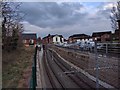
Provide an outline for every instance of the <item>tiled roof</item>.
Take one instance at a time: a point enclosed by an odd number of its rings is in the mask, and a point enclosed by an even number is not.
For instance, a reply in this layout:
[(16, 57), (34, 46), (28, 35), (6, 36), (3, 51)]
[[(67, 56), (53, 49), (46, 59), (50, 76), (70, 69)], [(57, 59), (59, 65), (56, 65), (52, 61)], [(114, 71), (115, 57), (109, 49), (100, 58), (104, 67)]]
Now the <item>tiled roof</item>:
[(108, 32), (93, 32), (92, 37), (100, 37), (105, 34), (111, 34), (111, 31), (106, 31)]
[(37, 35), (34, 33), (29, 33), (27, 34), (23, 33), (22, 35), (22, 39), (37, 39)]
[(75, 34), (69, 37), (70, 38), (89, 38), (91, 36), (84, 34)]
[(54, 36), (58, 36), (62, 38), (64, 37), (61, 35), (55, 34), (57, 35), (50, 35), (49, 33), (49, 35), (43, 38), (44, 39), (49, 37), (53, 38)]

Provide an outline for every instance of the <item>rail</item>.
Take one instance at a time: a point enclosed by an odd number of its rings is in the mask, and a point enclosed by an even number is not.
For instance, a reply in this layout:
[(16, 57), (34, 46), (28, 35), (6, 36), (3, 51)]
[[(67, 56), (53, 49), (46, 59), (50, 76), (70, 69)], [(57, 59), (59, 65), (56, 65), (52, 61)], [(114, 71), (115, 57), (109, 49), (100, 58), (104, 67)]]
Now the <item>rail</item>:
[(34, 57), (33, 58), (32, 71), (30, 82), (30, 87), (29, 85), (30, 89), (31, 90), (36, 90), (37, 82), (36, 69), (37, 71), (36, 67), (37, 55), (37, 49), (38, 47), (36, 45), (35, 50)]

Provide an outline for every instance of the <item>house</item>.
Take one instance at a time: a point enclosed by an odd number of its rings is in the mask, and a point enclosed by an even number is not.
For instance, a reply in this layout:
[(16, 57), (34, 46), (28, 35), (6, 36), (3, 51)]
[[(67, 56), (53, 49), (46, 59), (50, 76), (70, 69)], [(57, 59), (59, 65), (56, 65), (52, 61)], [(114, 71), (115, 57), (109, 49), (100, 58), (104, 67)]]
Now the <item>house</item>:
[(36, 46), (37, 42), (37, 35), (34, 33), (23, 33), (22, 36), (22, 40), (25, 46), (29, 46), (32, 45)]
[(45, 44), (52, 44), (53, 42), (52, 36), (49, 34), (47, 34), (49, 35), (43, 38), (42, 39), (42, 43)]
[(63, 36), (61, 35), (57, 35), (57, 34), (53, 36), (53, 43), (56, 44), (60, 44), (64, 42)]
[(68, 40), (70, 44), (71, 43), (82, 41), (87, 41), (91, 40), (91, 37), (89, 35), (83, 34), (75, 34), (71, 36), (70, 36)]
[(112, 32), (111, 31), (108, 31), (104, 32), (93, 32), (92, 37), (94, 41), (96, 37), (97, 39), (97, 41), (100, 42), (110, 42), (111, 40), (111, 36)]
[(42, 40), (43, 44), (60, 44), (64, 42), (64, 39), (62, 35), (57, 35), (59, 34), (53, 35), (48, 34), (48, 36), (44, 37)]

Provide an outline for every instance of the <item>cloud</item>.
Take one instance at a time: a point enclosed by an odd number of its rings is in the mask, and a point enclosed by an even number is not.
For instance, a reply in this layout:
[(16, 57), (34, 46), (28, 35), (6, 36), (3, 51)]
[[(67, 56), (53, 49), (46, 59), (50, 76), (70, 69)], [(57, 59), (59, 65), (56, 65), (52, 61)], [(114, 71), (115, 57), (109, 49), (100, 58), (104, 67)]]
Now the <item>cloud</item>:
[(46, 35), (46, 32), (48, 32), (48, 28), (42, 28), (38, 26), (28, 23), (30, 22), (24, 21), (22, 22), (21, 22), (24, 26), (24, 33), (37, 33), (39, 35), (37, 36), (42, 36)]
[(103, 6), (103, 10), (105, 10), (110, 9), (110, 11), (113, 7), (114, 6), (116, 5), (113, 3), (109, 3)]
[(30, 32), (36, 32), (41, 36), (43, 37), (50, 33), (51, 34), (61, 34), (66, 38), (73, 34), (79, 33), (83, 33), (90, 34), (95, 31), (102, 31), (111, 30), (110, 19), (109, 19), (111, 7), (112, 3), (75, 3), (65, 3), (45, 2), (34, 3), (28, 2), (24, 2), (21, 7), (21, 11), (26, 13), (26, 16), (24, 22), (23, 22), (25, 29), (26, 30)]
[[(21, 10), (26, 13), (27, 13), (27, 18), (26, 16), (25, 20), (30, 22), (32, 24), (38, 25), (38, 26), (46, 28), (47, 27), (52, 27), (52, 28), (64, 26), (64, 25), (75, 24), (80, 20), (86, 15), (86, 13), (75, 12), (78, 10), (81, 10), (79, 9), (84, 7), (79, 3), (64, 3), (58, 4), (54, 2), (50, 2), (52, 3), (23, 3), (22, 8)], [(81, 16), (82, 18), (80, 18)]]

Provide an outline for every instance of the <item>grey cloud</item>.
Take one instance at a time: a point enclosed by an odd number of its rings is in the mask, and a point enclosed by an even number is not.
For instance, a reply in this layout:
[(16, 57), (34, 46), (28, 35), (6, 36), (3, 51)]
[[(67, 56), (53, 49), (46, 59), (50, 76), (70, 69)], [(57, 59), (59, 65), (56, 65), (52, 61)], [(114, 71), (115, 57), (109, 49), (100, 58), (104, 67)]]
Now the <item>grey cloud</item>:
[[(85, 7), (82, 4), (78, 3), (66, 3), (58, 4), (54, 2), (45, 3), (39, 2), (41, 3), (33, 3), (27, 2), (22, 4), (21, 10), (27, 14), (25, 18), (26, 21), (33, 25), (38, 26), (43, 29), (41, 30), (43, 31), (38, 32), (39, 30), (37, 32), (42, 36), (49, 34), (49, 33), (54, 34), (61, 34), (66, 37), (67, 37), (73, 34), (78, 33), (83, 33), (90, 34), (95, 31), (98, 31), (111, 30), (110, 22), (109, 17), (110, 10), (109, 9), (105, 10), (102, 9), (104, 5), (105, 4), (98, 6), (100, 7), (96, 7), (99, 11), (97, 12), (95, 17), (88, 17), (90, 16), (88, 12), (83, 13), (79, 12), (75, 12), (75, 10), (78, 10)], [(45, 29), (48, 28), (50, 29)]]
[(65, 3), (59, 4), (51, 2), (52, 3), (48, 2), (50, 3), (23, 3), (22, 8), (21, 10), (26, 13), (27, 13), (26, 21), (28, 21), (32, 24), (39, 25), (37, 26), (44, 27), (50, 27), (52, 28), (59, 27), (67, 25), (75, 24), (81, 19), (83, 19), (86, 14), (76, 13), (73, 12), (76, 10), (78, 10), (83, 7), (81, 4), (75, 3)]

